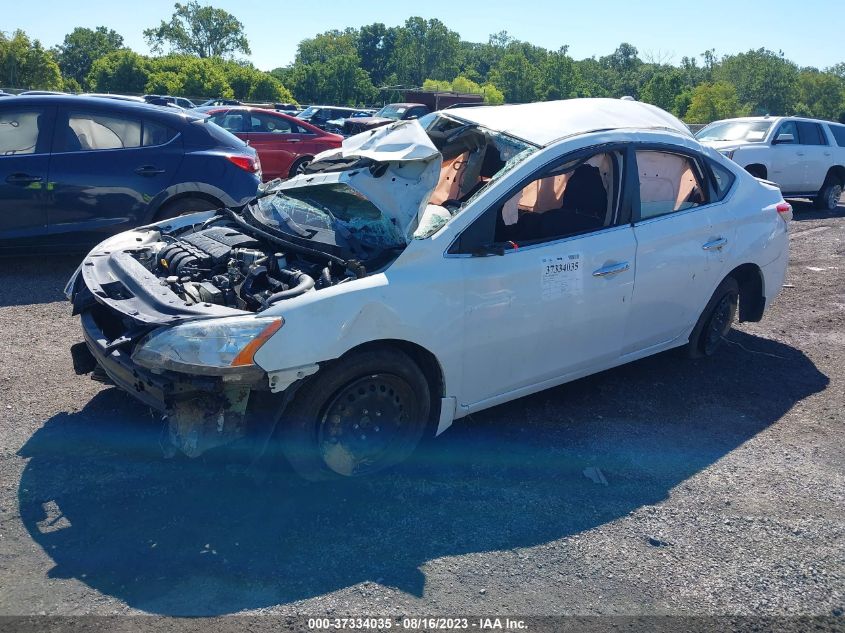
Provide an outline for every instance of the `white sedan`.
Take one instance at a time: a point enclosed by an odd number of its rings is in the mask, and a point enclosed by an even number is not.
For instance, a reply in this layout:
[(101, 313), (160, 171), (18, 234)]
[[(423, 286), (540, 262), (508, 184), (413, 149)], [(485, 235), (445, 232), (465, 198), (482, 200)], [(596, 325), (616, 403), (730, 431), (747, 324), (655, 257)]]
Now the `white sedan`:
[(699, 144), (680, 120), (653, 106), (626, 100), (580, 99), (566, 101), (442, 111), (361, 134), (315, 159), (305, 175), (269, 185), (249, 206), (185, 216), (118, 235), (93, 249), (69, 283), (66, 293), (81, 317), (85, 342), (71, 348), (78, 373), (95, 372), (165, 414), (172, 443), (190, 456), (238, 439), (275, 440), (299, 473), (312, 478), (365, 475), (394, 465), (409, 455), (425, 434), (440, 434), (456, 420), (477, 411), (671, 348), (684, 347), (691, 356), (712, 355), (735, 319), (757, 322), (780, 290), (787, 266), (790, 208), (776, 187), (753, 177), (720, 154)]

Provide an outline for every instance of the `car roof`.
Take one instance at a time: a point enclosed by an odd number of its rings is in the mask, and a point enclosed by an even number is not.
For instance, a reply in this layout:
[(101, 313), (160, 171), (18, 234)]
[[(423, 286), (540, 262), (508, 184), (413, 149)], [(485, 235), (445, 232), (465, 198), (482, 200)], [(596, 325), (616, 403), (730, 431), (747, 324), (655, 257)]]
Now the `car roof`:
[(634, 129), (667, 130), (692, 138), (689, 128), (677, 118), (656, 106), (636, 101), (605, 98), (580, 98), (574, 99), (511, 105), (467, 107), (448, 111), (450, 117), (469, 123), (474, 123), (495, 131), (504, 133), (540, 146), (545, 146), (565, 137), (597, 131), (613, 129)]
[(759, 121), (776, 121), (789, 120), (804, 121), (816, 123), (833, 124), (837, 124), (832, 121), (807, 117), (796, 116), (770, 115), (760, 116), (738, 117), (714, 121), (710, 124), (723, 122), (746, 121), (750, 122)]
[(205, 118), (186, 109), (167, 108), (143, 102), (88, 95), (18, 95), (15, 100), (16, 104), (22, 103), (36, 105), (59, 104), (71, 106), (89, 107), (93, 104), (115, 111), (120, 111), (138, 116), (150, 115), (157, 116), (177, 117), (191, 119), (200, 119)]

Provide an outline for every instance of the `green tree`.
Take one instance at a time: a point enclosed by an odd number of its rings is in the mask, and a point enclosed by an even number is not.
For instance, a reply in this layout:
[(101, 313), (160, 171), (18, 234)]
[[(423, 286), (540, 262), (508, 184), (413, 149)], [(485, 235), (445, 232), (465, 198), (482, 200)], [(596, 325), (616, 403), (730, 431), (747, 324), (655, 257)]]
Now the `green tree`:
[(128, 49), (122, 49), (106, 55), (95, 61), (86, 79), (86, 85), (96, 92), (123, 93), (142, 93), (146, 88), (151, 70), (151, 65), (148, 59)]
[(785, 115), (792, 113), (798, 94), (798, 70), (796, 65), (785, 58), (782, 52), (776, 53), (760, 47), (760, 49), (724, 57), (719, 66), (714, 69), (713, 76), (719, 81), (727, 81), (735, 86), (740, 102), (753, 114)]
[(538, 96), (544, 100), (566, 99), (572, 95), (575, 84), (575, 70), (572, 58), (567, 53), (569, 47), (563, 46), (558, 51), (549, 53), (545, 60), (540, 66), (539, 77)]
[(696, 87), (692, 92), (689, 106), (685, 114), (685, 120), (689, 123), (708, 123), (716, 120), (734, 117), (743, 114), (736, 88), (731, 84), (724, 82), (709, 83), (705, 82)]
[(798, 91), (798, 103), (802, 105), (796, 107), (796, 113), (817, 118), (832, 120), (837, 120), (840, 115), (845, 108), (845, 80), (841, 79), (832, 73), (820, 72), (814, 69), (802, 70), (799, 76)]
[(248, 55), (251, 51), (241, 22), (231, 14), (222, 9), (201, 5), (195, 0), (190, 0), (184, 4), (176, 3), (174, 12), (169, 22), (161, 21), (160, 26), (143, 30), (144, 36), (153, 51), (160, 52), (166, 47), (177, 53), (197, 55), (201, 58), (230, 56), (236, 53), (241, 52)]
[(644, 64), (638, 56), (638, 50), (633, 45), (626, 43), (621, 43), (613, 53), (599, 59), (599, 64), (605, 71), (606, 86), (611, 96), (619, 97), (628, 95), (637, 98), (642, 81), (641, 71)]
[(503, 56), (495, 68), (491, 71), (489, 76), (491, 83), (501, 90), (509, 103), (524, 103), (534, 101), (538, 98), (537, 91), (539, 80), (539, 74), (537, 68), (531, 63), (522, 49), (518, 47), (511, 47)]
[(38, 40), (30, 40), (24, 31), (16, 30), (10, 38), (0, 31), (0, 82), (9, 87), (50, 90), (60, 90), (63, 86), (60, 70), (51, 52), (44, 49)]
[(56, 47), (55, 54), (64, 79), (72, 78), (80, 85), (84, 85), (87, 77), (95, 60), (123, 47), (123, 37), (116, 32), (103, 26), (93, 29), (78, 27), (66, 35), (62, 43)]
[(671, 66), (660, 66), (653, 69), (651, 76), (643, 86), (640, 92), (640, 100), (657, 106), (668, 111), (674, 111), (676, 97), (682, 92), (684, 81), (683, 75), (681, 71)]
[(357, 52), (361, 62), (361, 67), (368, 73), (373, 84), (377, 86), (383, 85), (392, 71), (392, 65), (396, 48), (397, 28), (387, 27), (381, 23), (375, 23), (361, 27), (357, 40)]
[(393, 65), (401, 83), (415, 87), (420, 86), (426, 78), (439, 79), (453, 78), (457, 73), (460, 48), (460, 34), (448, 29), (440, 20), (432, 19), (427, 21), (420, 17), (411, 17), (399, 28), (396, 36), (394, 60)]

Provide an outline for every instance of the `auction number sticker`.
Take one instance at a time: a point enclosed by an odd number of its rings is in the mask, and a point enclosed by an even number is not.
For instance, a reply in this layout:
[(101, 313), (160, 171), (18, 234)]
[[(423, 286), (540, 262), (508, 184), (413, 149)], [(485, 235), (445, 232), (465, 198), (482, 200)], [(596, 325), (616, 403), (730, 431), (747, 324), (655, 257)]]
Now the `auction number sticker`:
[(556, 256), (543, 257), (541, 261), (541, 296), (544, 301), (554, 300), (562, 297), (579, 293), (582, 288), (582, 265), (580, 252)]

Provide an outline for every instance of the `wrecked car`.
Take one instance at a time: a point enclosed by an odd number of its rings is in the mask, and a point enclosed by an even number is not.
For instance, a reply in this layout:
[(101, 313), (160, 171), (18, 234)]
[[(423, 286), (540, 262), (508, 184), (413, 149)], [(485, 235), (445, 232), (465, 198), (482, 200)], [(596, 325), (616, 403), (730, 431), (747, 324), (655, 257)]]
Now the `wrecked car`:
[(670, 348), (684, 347), (690, 356), (711, 355), (736, 319), (758, 321), (783, 284), (791, 209), (774, 186), (755, 179), (716, 151), (701, 146), (678, 119), (652, 105), (613, 99), (579, 99), (522, 105), (468, 108), (432, 113), (417, 121), (402, 121), (346, 139), (341, 147), (318, 155), (305, 173), (284, 182), (271, 182), (250, 204), (174, 218), (112, 237), (87, 255), (65, 290), (82, 322), (84, 342), (72, 348), (77, 372), (94, 372), (165, 415), (171, 443), (190, 456), (253, 434), (276, 443), (294, 468), (308, 478), (367, 475), (406, 459), (424, 436), (437, 435), (468, 414)]

